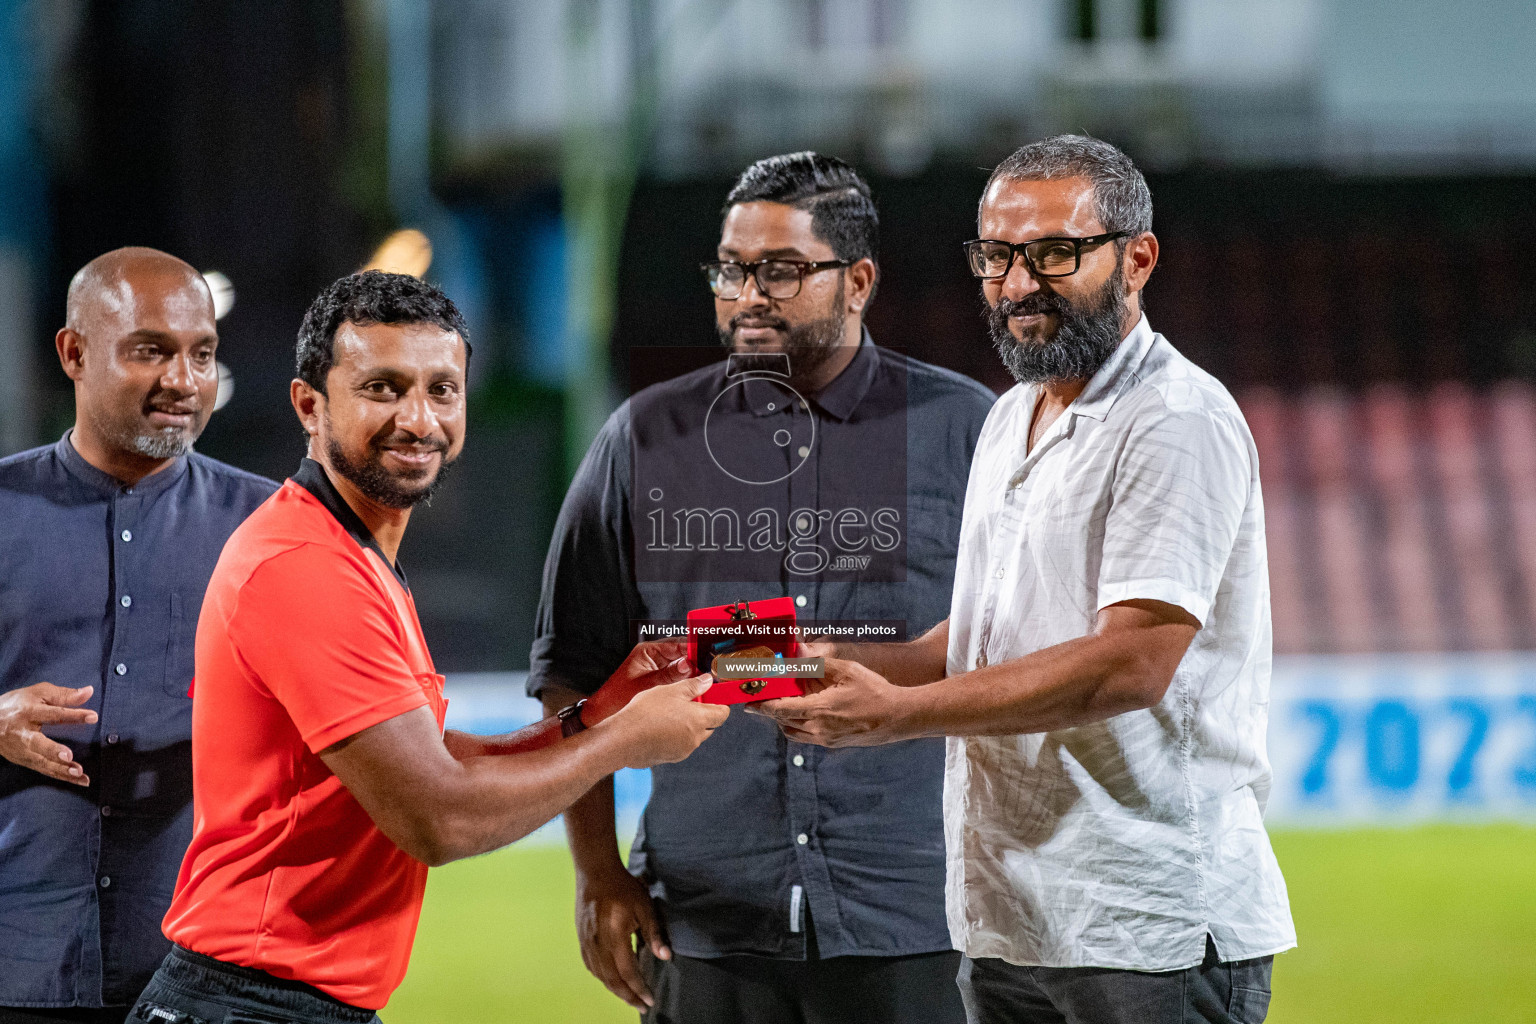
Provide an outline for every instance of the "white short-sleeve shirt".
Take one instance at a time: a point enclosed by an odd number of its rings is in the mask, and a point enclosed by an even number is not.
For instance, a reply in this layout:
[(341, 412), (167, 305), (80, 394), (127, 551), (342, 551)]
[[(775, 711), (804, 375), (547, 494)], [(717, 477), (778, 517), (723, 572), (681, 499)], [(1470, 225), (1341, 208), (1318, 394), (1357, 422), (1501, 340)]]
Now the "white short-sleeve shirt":
[(1152, 708), (1050, 733), (949, 739), (946, 769), (947, 908), (952, 940), (966, 955), (1050, 967), (1092, 966), (1157, 972), (1200, 964), (1210, 934), (1223, 961), (1277, 953), (1296, 944), (1286, 889), (1261, 818), (1272, 779), (1265, 744), (1272, 643), (1263, 514), (1255, 446), (1239, 409), (1223, 386), (1180, 354), (1142, 318), (1080, 395), (1028, 452), (1027, 438), (1038, 387), (1018, 385), (997, 402), (985, 423), (969, 477), (949, 627), (948, 675), (1003, 662), (1088, 634), (1101, 608), (1132, 599), (1153, 599), (1181, 606), (1202, 623), (1164, 698)]

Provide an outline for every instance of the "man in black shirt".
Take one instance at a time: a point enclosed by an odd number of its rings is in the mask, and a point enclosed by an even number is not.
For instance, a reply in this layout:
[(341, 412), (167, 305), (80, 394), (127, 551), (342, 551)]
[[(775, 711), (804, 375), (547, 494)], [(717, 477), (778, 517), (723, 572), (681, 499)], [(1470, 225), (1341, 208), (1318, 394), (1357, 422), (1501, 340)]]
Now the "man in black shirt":
[[(772, 597), (792, 597), (800, 621), (848, 637), (898, 639), (917, 635), (947, 616), (969, 462), (993, 395), (974, 381), (875, 346), (861, 322), (877, 285), (877, 216), (867, 185), (850, 165), (811, 152), (762, 160), (745, 171), (726, 201), (717, 258), (703, 265), (728, 358), (643, 390), (610, 417), (571, 484), (548, 555), (528, 689), (553, 711), (596, 689), (638, 640), (652, 638), (695, 608)], [(594, 789), (565, 815), (578, 878), (577, 917), (583, 957), (591, 972), (654, 1023), (696, 1021), (963, 1021), (944, 909), (944, 846), (941, 824), (942, 742), (926, 740), (867, 750), (833, 752), (786, 741), (771, 722), (736, 712), (687, 762), (652, 770), (653, 791), (626, 872), (616, 845), (612, 780)]]

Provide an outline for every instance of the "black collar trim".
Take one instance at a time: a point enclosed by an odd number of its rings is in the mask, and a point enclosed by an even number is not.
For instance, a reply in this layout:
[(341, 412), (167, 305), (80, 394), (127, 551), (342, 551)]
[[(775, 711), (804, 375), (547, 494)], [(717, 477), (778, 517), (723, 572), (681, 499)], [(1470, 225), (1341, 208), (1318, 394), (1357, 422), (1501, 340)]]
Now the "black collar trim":
[(363, 547), (372, 549), (391, 570), (403, 587), (409, 588), (403, 568), (398, 562), (392, 563), (361, 519), (336, 489), (323, 466), (311, 458), (304, 458), (299, 469), (290, 479), (314, 496), (348, 533)]

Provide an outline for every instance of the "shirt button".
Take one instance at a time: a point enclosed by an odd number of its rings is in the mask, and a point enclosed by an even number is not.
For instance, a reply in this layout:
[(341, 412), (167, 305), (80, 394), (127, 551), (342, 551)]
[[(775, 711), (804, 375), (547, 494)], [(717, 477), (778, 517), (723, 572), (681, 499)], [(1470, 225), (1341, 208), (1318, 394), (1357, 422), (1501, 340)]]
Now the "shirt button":
[(111, 884), (111, 878), (108, 876), (102, 876), (98, 882), (99, 886), (104, 889), (109, 888)]
[(110, 817), (113, 812), (111, 807), (103, 805), (100, 809), (100, 814), (104, 817)]
[(804, 756), (800, 754), (796, 754), (792, 759), (793, 766), (802, 767), (804, 764), (805, 760)]
[(123, 676), (127, 674), (127, 666), (123, 663), (118, 663), (114, 669), (116, 675)]
[(766, 409), (771, 412), (776, 410), (776, 403), (770, 402), (766, 404)]
[(797, 844), (802, 845), (808, 844), (808, 836), (804, 833), (800, 833), (796, 838)]
[(1005, 574), (1004, 569), (998, 568), (995, 573), (995, 577), (1000, 580), (1004, 578)]
[(798, 607), (805, 607), (807, 603), (807, 599), (804, 595), (800, 595), (795, 598), (795, 602)]
[(807, 531), (813, 523), (808, 515), (803, 515), (798, 518), (796, 524), (798, 529), (802, 531)]
[(985, 668), (988, 664), (988, 660), (985, 653), (980, 653), (977, 658), (976, 664), (978, 668)]
[(119, 734), (114, 732), (107, 735), (106, 740), (107, 744), (114, 745), (118, 743), (120, 739)]
[(799, 457), (806, 458), (810, 453), (810, 448), (807, 446), (801, 446), (798, 450)]
[(132, 538), (132, 531), (125, 529), (120, 534), (122, 541), (127, 542), (131, 542)]
[(132, 599), (131, 596), (125, 594), (120, 599), (120, 603), (122, 607), (127, 608), (131, 607), (132, 603)]

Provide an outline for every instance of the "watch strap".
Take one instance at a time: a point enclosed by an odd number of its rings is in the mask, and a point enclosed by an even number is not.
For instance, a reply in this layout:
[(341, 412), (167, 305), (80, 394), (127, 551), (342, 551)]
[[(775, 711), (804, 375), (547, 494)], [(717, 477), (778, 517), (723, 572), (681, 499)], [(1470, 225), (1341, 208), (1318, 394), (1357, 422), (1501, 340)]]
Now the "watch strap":
[(581, 711), (586, 702), (585, 698), (557, 711), (557, 717), (560, 721), (562, 737), (567, 738), (585, 730), (586, 726), (581, 717)]

